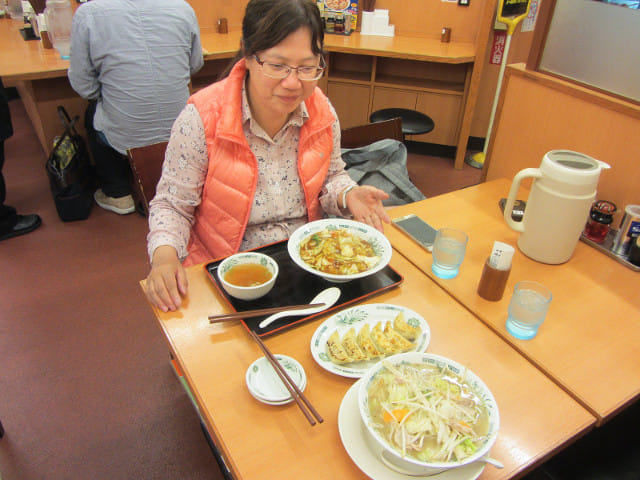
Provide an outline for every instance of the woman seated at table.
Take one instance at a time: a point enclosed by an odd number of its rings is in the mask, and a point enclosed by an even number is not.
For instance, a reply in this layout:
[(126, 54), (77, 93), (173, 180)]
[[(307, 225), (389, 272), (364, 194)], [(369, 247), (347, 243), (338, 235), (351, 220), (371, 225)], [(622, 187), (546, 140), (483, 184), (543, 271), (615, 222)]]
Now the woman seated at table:
[(152, 267), (146, 282), (146, 293), (151, 303), (164, 311), (177, 309), (188, 290), (184, 266), (203, 262), (288, 238), (301, 225), (327, 215), (350, 216), (381, 230), (389, 218), (381, 205), (387, 193), (370, 186), (359, 186), (346, 174), (340, 154), (340, 127), (334, 108), (316, 84), (326, 67), (323, 55), (323, 28), (318, 8), (313, 0), (249, 0), (243, 21), (241, 47), (226, 78), (194, 94), (174, 124), (155, 198), (150, 203), (148, 247)]

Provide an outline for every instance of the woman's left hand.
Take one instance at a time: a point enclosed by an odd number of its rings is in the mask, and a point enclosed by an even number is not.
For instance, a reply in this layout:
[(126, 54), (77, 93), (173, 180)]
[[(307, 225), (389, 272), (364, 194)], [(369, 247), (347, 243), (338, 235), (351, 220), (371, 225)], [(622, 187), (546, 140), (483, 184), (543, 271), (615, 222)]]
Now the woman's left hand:
[(387, 193), (375, 187), (366, 185), (354, 187), (346, 194), (346, 203), (349, 210), (352, 213), (354, 220), (365, 223), (383, 232), (383, 223), (390, 223), (390, 219), (385, 210), (382, 201), (390, 197)]

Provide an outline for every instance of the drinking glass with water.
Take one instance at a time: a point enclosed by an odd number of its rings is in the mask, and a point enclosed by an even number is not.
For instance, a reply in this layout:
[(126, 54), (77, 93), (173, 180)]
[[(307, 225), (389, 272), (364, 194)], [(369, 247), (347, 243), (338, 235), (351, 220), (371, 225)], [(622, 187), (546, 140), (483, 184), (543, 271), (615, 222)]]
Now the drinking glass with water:
[(534, 338), (537, 334), (540, 326), (545, 319), (552, 297), (550, 290), (543, 285), (532, 281), (521, 281), (516, 284), (508, 309), (508, 317), (506, 323), (506, 328), (508, 332), (516, 338), (526, 340)]
[(468, 237), (463, 231), (452, 228), (441, 228), (437, 232), (433, 247), (432, 255), (433, 259), (432, 267), (432, 271), (437, 277), (445, 279), (455, 278), (458, 274), (460, 266), (464, 258)]

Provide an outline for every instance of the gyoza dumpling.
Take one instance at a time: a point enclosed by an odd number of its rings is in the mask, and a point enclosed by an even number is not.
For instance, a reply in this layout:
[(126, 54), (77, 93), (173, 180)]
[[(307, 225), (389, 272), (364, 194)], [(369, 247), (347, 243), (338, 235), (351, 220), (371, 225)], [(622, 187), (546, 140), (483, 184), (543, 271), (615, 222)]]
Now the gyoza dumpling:
[(340, 340), (340, 337), (337, 330), (328, 338), (327, 343), (327, 352), (329, 357), (333, 363), (340, 364), (349, 363), (354, 361), (346, 352)]
[(368, 359), (378, 358), (382, 353), (378, 350), (372, 341), (370, 336), (370, 332), (369, 325), (365, 323), (363, 327), (359, 331), (357, 336), (357, 340), (358, 344), (363, 352), (367, 355)]
[(384, 333), (381, 326), (381, 322), (378, 322), (371, 331), (370, 336), (376, 347), (380, 351), (385, 354), (391, 354), (395, 353), (395, 348), (387, 338)]
[(395, 353), (404, 352), (410, 349), (414, 346), (413, 343), (408, 340), (391, 327), (391, 322), (385, 324), (384, 333), (389, 341), (395, 348)]
[(367, 359), (367, 355), (361, 350), (357, 343), (355, 329), (356, 328), (352, 327), (347, 332), (342, 339), (342, 345), (347, 355), (352, 358), (354, 362), (365, 360)]
[(402, 311), (394, 319), (393, 325), (394, 329), (401, 335), (408, 340), (412, 342), (421, 334), (421, 330), (419, 326), (415, 327), (411, 325), (404, 319), (404, 315)]

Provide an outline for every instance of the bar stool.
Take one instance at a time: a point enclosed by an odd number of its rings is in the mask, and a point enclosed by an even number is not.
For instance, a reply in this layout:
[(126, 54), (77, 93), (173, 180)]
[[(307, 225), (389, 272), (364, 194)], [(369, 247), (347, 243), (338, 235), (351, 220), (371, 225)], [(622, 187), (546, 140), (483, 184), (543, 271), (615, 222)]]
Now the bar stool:
[(370, 122), (373, 123), (387, 120), (398, 117), (402, 118), (402, 128), (403, 136), (430, 133), (435, 127), (434, 121), (430, 117), (423, 113), (413, 110), (401, 108), (387, 108), (373, 112), (370, 116)]

